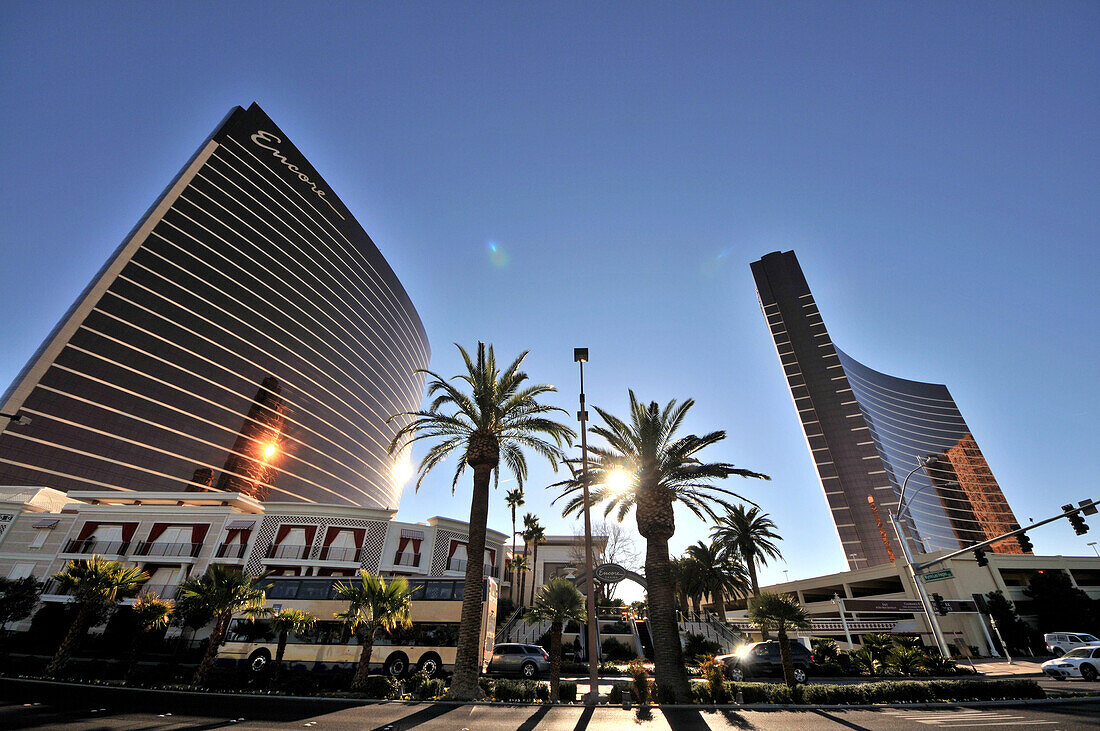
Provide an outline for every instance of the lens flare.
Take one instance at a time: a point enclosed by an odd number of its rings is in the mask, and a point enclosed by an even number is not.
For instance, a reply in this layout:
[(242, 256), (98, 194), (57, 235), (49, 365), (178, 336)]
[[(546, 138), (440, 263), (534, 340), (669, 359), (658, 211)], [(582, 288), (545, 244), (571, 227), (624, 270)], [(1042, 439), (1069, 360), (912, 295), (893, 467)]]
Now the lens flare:
[(276, 454), (277, 448), (275, 444), (266, 444), (263, 449), (263, 455), (265, 460), (269, 460)]
[(490, 262), (494, 266), (499, 269), (505, 268), (509, 261), (509, 255), (500, 244), (493, 240), (487, 240), (486, 246)]

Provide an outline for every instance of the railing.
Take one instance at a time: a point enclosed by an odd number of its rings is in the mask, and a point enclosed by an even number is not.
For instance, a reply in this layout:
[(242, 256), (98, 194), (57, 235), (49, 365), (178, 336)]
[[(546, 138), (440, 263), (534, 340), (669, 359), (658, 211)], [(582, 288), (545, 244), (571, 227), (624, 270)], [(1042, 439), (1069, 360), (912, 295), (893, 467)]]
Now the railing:
[(354, 547), (324, 547), (321, 552), (320, 556), (320, 560), (327, 561), (336, 561), (359, 562), (360, 558), (361, 549)]
[(178, 584), (152, 584), (146, 583), (141, 586), (137, 593), (137, 597), (146, 594), (155, 594), (162, 599), (175, 599), (180, 591)]
[(393, 563), (397, 566), (419, 567), (421, 557), (419, 553), (412, 554), (406, 553), (396, 553)]
[(266, 551), (266, 558), (289, 559), (296, 559), (300, 560), (308, 557), (310, 546), (298, 545), (299, 544), (277, 545), (271, 544)]
[(509, 642), (508, 638), (514, 627), (521, 619), (525, 608), (521, 606), (516, 608), (503, 624), (500, 630), (496, 634), (498, 643), (503, 642)]
[(113, 542), (115, 541), (99, 541), (92, 538), (78, 540), (69, 540), (63, 552), (73, 554), (91, 554), (114, 555), (124, 555), (130, 546), (130, 541)]
[[(460, 572), (465, 572), (466, 568), (468, 564), (468, 560), (460, 559), (451, 559), (448, 564), (447, 571)], [(491, 576), (498, 579), (498, 572), (494, 566), (486, 564), (483, 567), (483, 576), (487, 577)]]
[(216, 552), (216, 556), (220, 558), (234, 558), (238, 559), (244, 556), (247, 548), (247, 544), (241, 543), (231, 543), (219, 545)]
[(203, 543), (148, 542), (143, 540), (136, 545), (135, 555), (146, 556), (181, 557), (197, 557), (202, 547)]

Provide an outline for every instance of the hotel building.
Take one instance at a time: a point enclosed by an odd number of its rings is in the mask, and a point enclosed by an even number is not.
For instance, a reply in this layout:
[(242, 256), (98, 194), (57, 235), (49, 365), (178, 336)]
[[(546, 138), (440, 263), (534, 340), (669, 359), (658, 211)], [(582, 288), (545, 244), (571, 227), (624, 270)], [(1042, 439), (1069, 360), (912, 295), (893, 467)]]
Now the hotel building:
[[(850, 569), (866, 568), (891, 563), (899, 550), (887, 513), (897, 509), (900, 490), (909, 473), (903, 524), (916, 553), (963, 548), (1019, 527), (1015, 517), (976, 442), (946, 386), (901, 379), (871, 369), (838, 349), (833, 343), (794, 252), (774, 252), (751, 264), (761, 307), (774, 343)], [(1023, 553), (1014, 539), (992, 545), (996, 553)]]

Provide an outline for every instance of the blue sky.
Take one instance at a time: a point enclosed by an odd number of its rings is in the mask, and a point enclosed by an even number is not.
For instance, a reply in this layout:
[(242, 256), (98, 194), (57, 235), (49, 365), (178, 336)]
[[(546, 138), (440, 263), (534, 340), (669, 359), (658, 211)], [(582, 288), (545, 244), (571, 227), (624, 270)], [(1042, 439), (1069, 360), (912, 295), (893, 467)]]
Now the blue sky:
[[(622, 412), (629, 386), (645, 399), (696, 398), (690, 429), (725, 428), (730, 437), (709, 456), (772, 474), (771, 483), (734, 483), (774, 515), (793, 578), (843, 569), (843, 557), (757, 302), (748, 263), (769, 251), (795, 249), (836, 344), (873, 368), (905, 378), (947, 383), (1020, 520), (1045, 517), (1067, 501), (1097, 496), (1097, 303), (1100, 171), (1100, 7), (1093, 3), (568, 3), (187, 3), (6, 3), (0, 8), (0, 250), (5, 282), (0, 321), (0, 382), (8, 383), (66, 308), (196, 147), (232, 106), (258, 101), (307, 156), (366, 228), (405, 284), (427, 327), (437, 371), (453, 375), (460, 365), (452, 343), (493, 342), (503, 357), (528, 348), (531, 377), (560, 387), (560, 406), (576, 411), (575, 345), (592, 349), (586, 380), (589, 402)], [(452, 498), (446, 474), (405, 495), (399, 517), (415, 521), (437, 514), (466, 517), (468, 484)], [(550, 470), (533, 460), (528, 506), (556, 533), (574, 530), (549, 504)], [(1081, 554), (1100, 532), (1078, 539), (1064, 523), (1035, 532), (1039, 552)], [(705, 536), (706, 525), (680, 516), (674, 550)], [(507, 529), (502, 493), (492, 503), (490, 525)], [(764, 572), (764, 580), (781, 579), (782, 563)]]

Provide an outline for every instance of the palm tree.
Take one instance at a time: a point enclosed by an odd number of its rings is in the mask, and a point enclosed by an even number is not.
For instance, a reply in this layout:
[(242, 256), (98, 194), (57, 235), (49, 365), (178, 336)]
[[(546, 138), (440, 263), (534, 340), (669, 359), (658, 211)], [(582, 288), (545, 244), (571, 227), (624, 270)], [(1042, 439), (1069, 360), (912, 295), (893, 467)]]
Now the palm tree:
[(233, 614), (240, 613), (251, 618), (271, 613), (263, 606), (266, 598), (262, 584), (269, 575), (269, 571), (255, 577), (238, 569), (212, 563), (201, 577), (186, 579), (180, 586), (181, 599), (188, 612), (200, 613), (204, 610), (212, 619), (214, 623), (203, 658), (193, 676), (192, 685), (201, 686), (214, 663), (218, 649), (224, 642)]
[(529, 540), (532, 547), (532, 558), (531, 573), (532, 577), (531, 586), (531, 596), (533, 604), (538, 582), (538, 565), (537, 561), (539, 544), (545, 541), (546, 535), (545, 529), (536, 519), (529, 528)]
[(703, 593), (700, 567), (697, 561), (688, 554), (677, 559), (673, 563), (678, 564), (678, 588), (681, 604), (685, 614), (693, 613), (697, 615), (701, 612), (701, 600)]
[(433, 399), (426, 410), (390, 416), (390, 420), (408, 416), (413, 418), (395, 434), (389, 449), (392, 454), (421, 439), (442, 439), (428, 450), (418, 467), (417, 489), (430, 471), (453, 452), (460, 455), (452, 483), (452, 492), (468, 465), (474, 473), (469, 526), (465, 587), (453, 681), (450, 692), (453, 699), (470, 700), (479, 694), (481, 592), (490, 479), (495, 474), (498, 483), (501, 462), (514, 475), (521, 490), (528, 471), (523, 447), (547, 459), (555, 470), (565, 455), (561, 446), (572, 444), (573, 430), (551, 418), (552, 413), (565, 410), (539, 403), (538, 398), (557, 389), (545, 384), (523, 386), (528, 377), (520, 368), (528, 352), (521, 353), (504, 371), (498, 369), (493, 347), (478, 343), (476, 361), (459, 345), (467, 372), (456, 377), (470, 387), (468, 394), (432, 371), (421, 371), (431, 377), (427, 394)]
[[(721, 495), (743, 500), (737, 493), (712, 485), (713, 481), (734, 475), (768, 479), (765, 475), (724, 463), (703, 463), (695, 456), (703, 449), (724, 439), (725, 431), (715, 431), (702, 436), (675, 436), (695, 401), (689, 399), (679, 405), (674, 399), (662, 409), (657, 402), (643, 403), (630, 391), (630, 424), (596, 407), (606, 426), (593, 428), (592, 432), (607, 441), (607, 447), (590, 446), (589, 482), (592, 486), (592, 503), (606, 501), (605, 516), (616, 510), (620, 521), (634, 508), (640, 534), (647, 539), (645, 569), (648, 587), (649, 615), (653, 638), (657, 684), (677, 702), (690, 702), (690, 689), (683, 660), (674, 606), (674, 586), (671, 580), (668, 541), (675, 533), (674, 503), (679, 502), (699, 518), (718, 520), (712, 504), (728, 509), (732, 507)], [(565, 509), (566, 514), (583, 509), (582, 481), (576, 478), (565, 483), (564, 495), (571, 495)], [(625, 470), (632, 478), (625, 487), (610, 478), (615, 470)]]
[(559, 694), (561, 670), (562, 633), (564, 625), (572, 621), (582, 626), (586, 621), (585, 599), (572, 582), (567, 579), (559, 577), (550, 580), (542, 587), (534, 598), (532, 607), (524, 616), (525, 622), (532, 623), (550, 621), (550, 701), (559, 701)]
[(310, 629), (316, 621), (316, 617), (307, 611), (296, 609), (284, 609), (272, 616), (272, 627), (278, 638), (277, 648), (272, 676), (272, 681), (277, 680), (281, 671), (287, 643), (291, 633), (299, 633)]
[[(523, 558), (526, 565), (525, 571), (530, 572), (532, 567), (528, 561), (531, 542), (535, 533), (535, 528), (539, 525), (538, 517), (533, 513), (528, 513), (523, 516), (524, 529), (520, 534), (524, 541), (524, 547)], [(525, 606), (527, 577), (526, 573), (521, 576), (521, 580), (519, 606)], [(532, 582), (535, 580), (532, 575)]]
[(868, 633), (862, 635), (860, 641), (862, 647), (868, 649), (876, 661), (880, 664), (884, 664), (888, 654), (895, 644), (893, 636), (885, 633)]
[(886, 655), (886, 665), (896, 670), (903, 675), (912, 675), (923, 668), (925, 664), (925, 655), (923, 651), (913, 647), (895, 646)]
[(525, 584), (526, 573), (529, 569), (528, 557), (522, 554), (513, 558), (512, 568), (519, 581), (520, 594), (512, 594), (516, 597), (515, 602), (516, 607), (523, 607), (523, 602), (522, 591)]
[(126, 678), (130, 678), (136, 669), (141, 644), (143, 639), (148, 633), (166, 628), (170, 622), (175, 606), (172, 601), (163, 599), (153, 591), (140, 594), (131, 607), (135, 626)]
[(713, 541), (709, 544), (700, 541), (686, 549), (687, 556), (695, 561), (699, 588), (704, 594), (709, 596), (719, 616), (721, 622), (725, 623), (726, 619), (724, 603), (727, 594), (747, 594), (750, 585), (746, 570), (742, 563), (733, 559), (733, 553), (724, 550), (719, 542)]
[(119, 599), (135, 591), (150, 576), (136, 567), (127, 567), (117, 561), (108, 561), (94, 554), (89, 560), (70, 560), (64, 570), (52, 577), (58, 584), (58, 592), (73, 595), (76, 608), (76, 615), (64, 639), (46, 669), (46, 675), (54, 677), (60, 674), (68, 663), (78, 642), (85, 634), (89, 626), (103, 621)]
[[(757, 566), (765, 566), (768, 559), (781, 559), (781, 554), (775, 542), (783, 539), (774, 531), (776, 524), (756, 506), (749, 508), (743, 505), (737, 505), (729, 510), (712, 530), (711, 535), (712, 539), (720, 543), (727, 551), (736, 552), (741, 558), (748, 572), (753, 597), (759, 595), (760, 591), (757, 573)], [(769, 639), (765, 630), (762, 634), (763, 639)]]
[[(337, 583), (334, 588), (336, 596), (349, 602), (349, 609), (333, 615), (356, 633), (362, 648), (359, 661), (351, 686), (352, 691), (363, 691), (367, 681), (375, 634), (378, 629), (391, 630), (411, 625), (411, 596), (407, 579), (397, 576), (387, 582), (379, 576), (360, 569), (360, 582), (349, 584)], [(481, 592), (465, 592), (475, 594), (480, 602)]]
[(791, 630), (808, 629), (812, 626), (810, 616), (796, 599), (788, 595), (765, 592), (750, 599), (748, 606), (748, 617), (762, 629), (768, 628), (776, 630), (780, 647), (784, 677), (788, 686), (793, 687), (796, 681), (787, 632)]
[[(516, 512), (518, 508), (525, 504), (523, 490), (518, 487), (505, 493), (505, 501), (510, 511), (512, 527), (511, 537), (512, 541), (512, 555), (514, 560), (516, 552), (516, 539), (517, 535), (516, 526)], [(515, 580), (519, 578), (514, 572), (514, 562), (513, 564), (513, 578), (512, 593), (514, 598), (516, 584)]]

